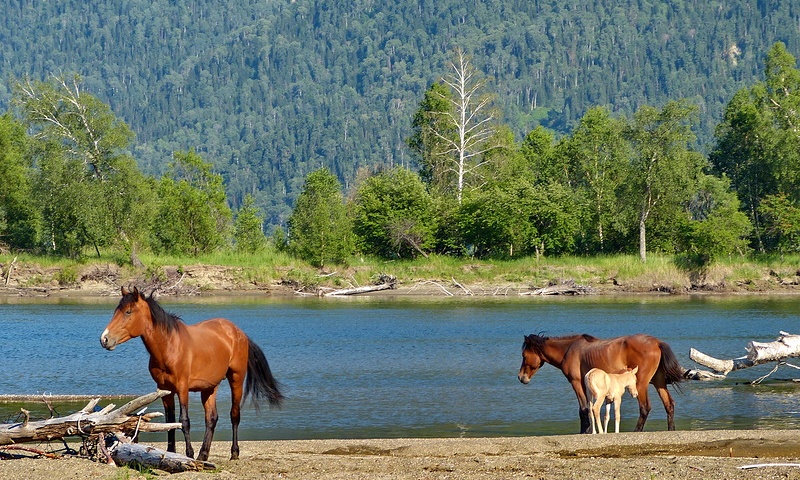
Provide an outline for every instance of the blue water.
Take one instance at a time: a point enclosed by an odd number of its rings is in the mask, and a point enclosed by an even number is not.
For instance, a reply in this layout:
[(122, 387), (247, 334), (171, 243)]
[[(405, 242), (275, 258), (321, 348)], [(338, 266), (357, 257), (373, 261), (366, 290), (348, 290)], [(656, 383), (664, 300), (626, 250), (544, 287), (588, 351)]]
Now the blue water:
[[(231, 319), (262, 347), (287, 399), (282, 410), (243, 410), (242, 438), (261, 439), (533, 435), (578, 432), (577, 401), (559, 370), (545, 365), (527, 387), (517, 381), (523, 335), (533, 333), (556, 335), (586, 332), (602, 338), (644, 331), (669, 343), (684, 367), (697, 367), (688, 357), (692, 347), (719, 358), (743, 356), (749, 340), (773, 341), (781, 330), (800, 334), (800, 297), (663, 297), (499, 298), (483, 299), (465, 298), (421, 299), (417, 298), (281, 299), (227, 297), (210, 299), (162, 299), (162, 306), (191, 323), (219, 315)], [(3, 353), (4, 375), (0, 376), (0, 394), (145, 394), (156, 388), (147, 370), (148, 355), (137, 338), (109, 352), (100, 347), (99, 336), (109, 320), (118, 299), (78, 302), (73, 300), (7, 299), (0, 302), (0, 343)], [(731, 373), (727, 380), (708, 382), (687, 382), (675, 396), (678, 429), (766, 428), (800, 428), (800, 385), (784, 380), (800, 376), (798, 371), (784, 366), (767, 381), (755, 387), (748, 382), (769, 372), (771, 364)], [(220, 421), (215, 439), (229, 438), (229, 391), (224, 383), (220, 388)], [(664, 408), (651, 388), (653, 408), (645, 429), (666, 430)], [(634, 399), (624, 397), (622, 430), (632, 430), (639, 411)], [(191, 396), (190, 409), (196, 441), (201, 438), (203, 416), (198, 396)], [(58, 406), (61, 415), (77, 409), (73, 405)]]

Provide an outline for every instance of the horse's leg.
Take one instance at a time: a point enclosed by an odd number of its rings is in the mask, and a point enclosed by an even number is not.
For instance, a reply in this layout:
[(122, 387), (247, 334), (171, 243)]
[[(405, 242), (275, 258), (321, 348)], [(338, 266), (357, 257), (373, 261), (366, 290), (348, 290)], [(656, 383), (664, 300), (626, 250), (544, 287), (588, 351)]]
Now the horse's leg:
[(637, 387), (639, 407), (639, 417), (634, 431), (639, 432), (643, 431), (644, 425), (651, 410), (651, 406), (648, 395), (648, 383), (645, 383), (643, 386), (637, 383)]
[[(175, 398), (174, 393), (170, 393), (169, 395), (162, 397), (162, 403), (164, 407), (165, 415), (165, 423), (175, 423)], [(169, 452), (176, 453), (175, 442), (175, 429), (168, 430), (167, 451)]]
[(667, 386), (660, 386), (656, 388), (659, 395), (664, 405), (667, 416), (668, 428), (669, 431), (675, 431), (674, 418), (674, 412), (675, 404), (673, 399), (666, 387)]
[(610, 414), (611, 402), (607, 401), (606, 400), (605, 409), (605, 417), (603, 425), (603, 432), (601, 433), (607, 433), (608, 431), (608, 426), (610, 418)]
[(591, 433), (590, 408), (590, 404), (583, 387), (583, 383), (579, 377), (577, 380), (572, 380), (570, 382), (577, 397), (579, 405), (579, 416), (581, 424), (581, 428), (580, 433)]
[(231, 390), (231, 407), (230, 416), (232, 431), (231, 460), (238, 460), (239, 456), (238, 433), (238, 429), (241, 417), (241, 404), (243, 393), (243, 386), (245, 374), (229, 372), (228, 379)]
[(180, 410), (179, 420), (181, 424), (185, 439), (186, 455), (191, 458), (194, 458), (194, 452), (191, 445), (190, 434), (190, 422), (188, 412), (188, 401), (189, 393), (187, 388), (178, 392), (178, 398)]
[(621, 395), (620, 397), (614, 399), (615, 419), (615, 433), (619, 433), (620, 423), (621, 398)]
[(217, 410), (216, 401), (217, 386), (201, 391), (201, 398), (205, 414), (205, 433), (201, 447), (196, 460), (204, 461), (207, 460), (210, 452), (210, 448), (218, 418), (218, 414)]

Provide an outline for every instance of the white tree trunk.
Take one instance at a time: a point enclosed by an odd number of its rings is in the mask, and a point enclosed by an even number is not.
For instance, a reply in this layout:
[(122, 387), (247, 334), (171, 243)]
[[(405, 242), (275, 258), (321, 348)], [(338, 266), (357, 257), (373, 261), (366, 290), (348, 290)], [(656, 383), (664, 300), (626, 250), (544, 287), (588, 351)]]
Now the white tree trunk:
[(780, 337), (772, 342), (749, 342), (745, 348), (748, 353), (745, 357), (724, 360), (715, 358), (705, 354), (693, 348), (690, 351), (690, 358), (697, 363), (713, 370), (716, 374), (724, 376), (730, 372), (766, 363), (783, 361), (788, 358), (800, 357), (800, 335), (791, 334), (784, 332), (780, 332)]

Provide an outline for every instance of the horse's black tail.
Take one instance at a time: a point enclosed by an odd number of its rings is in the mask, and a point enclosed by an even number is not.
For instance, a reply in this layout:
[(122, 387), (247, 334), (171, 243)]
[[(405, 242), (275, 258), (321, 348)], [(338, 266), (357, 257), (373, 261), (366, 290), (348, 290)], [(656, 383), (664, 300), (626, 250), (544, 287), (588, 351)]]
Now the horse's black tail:
[(673, 384), (679, 388), (679, 383), (685, 379), (684, 375), (685, 369), (680, 364), (669, 345), (664, 342), (660, 342), (661, 355), (660, 368), (662, 368), (665, 376), (666, 384)]
[(273, 376), (263, 351), (252, 340), (248, 339), (249, 343), (249, 352), (247, 373), (245, 381), (244, 392), (244, 400), (250, 395), (257, 411), (262, 402), (266, 399), (270, 406), (280, 407), (284, 397), (279, 390), (279, 384)]

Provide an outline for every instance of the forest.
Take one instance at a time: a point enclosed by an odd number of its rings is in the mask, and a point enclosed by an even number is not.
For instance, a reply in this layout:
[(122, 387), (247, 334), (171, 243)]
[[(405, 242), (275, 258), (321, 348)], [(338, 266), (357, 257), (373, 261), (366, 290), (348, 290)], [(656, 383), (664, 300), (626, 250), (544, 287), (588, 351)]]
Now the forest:
[(556, 141), (572, 134), (593, 107), (605, 108), (614, 119), (631, 118), (645, 106), (662, 107), (683, 98), (698, 109), (692, 120), (693, 149), (707, 156), (714, 147), (716, 126), (722, 123), (726, 107), (737, 92), (764, 79), (764, 58), (775, 42), (783, 42), (789, 52), (800, 53), (800, 3), (763, 0), (719, 2), (629, 0), (620, 2), (486, 0), (476, 2), (405, 0), (384, 4), (366, 0), (335, 2), (320, 0), (201, 0), (51, 1), (9, 0), (0, 7), (0, 111), (11, 110), (16, 84), (80, 76), (82, 88), (107, 106), (131, 130), (127, 152), (143, 174), (157, 178), (168, 175), (174, 152), (196, 152), (222, 179), (229, 208), (237, 212), (249, 197), (268, 225), (285, 227), (307, 176), (322, 167), (332, 172), (346, 192), (353, 192), (360, 176), (391, 167), (421, 168), (406, 141), (414, 134), (412, 123), (424, 93), (446, 75), (456, 47), (468, 53), (494, 95), (497, 116), (518, 144), (539, 125), (554, 133)]
[(0, 236), (4, 249), (78, 258), (112, 252), (134, 263), (137, 251), (195, 256), (224, 249), (252, 253), (274, 246), (319, 267), (348, 263), (354, 255), (396, 259), (438, 255), (485, 258), (636, 253), (644, 263), (649, 252), (667, 253), (689, 269), (701, 270), (720, 258), (758, 253), (797, 253), (800, 245), (800, 71), (785, 44), (778, 42), (764, 55), (763, 79), (737, 91), (726, 105), (722, 121), (715, 128), (713, 147), (707, 156), (696, 149), (697, 106), (686, 99), (670, 100), (660, 107), (642, 105), (629, 116), (613, 114), (606, 106), (591, 107), (578, 121), (570, 134), (561, 136), (539, 125), (517, 142), (512, 128), (503, 120), (491, 82), (463, 49), (455, 49), (440, 81), (429, 86), (419, 98), (406, 143), (415, 168), (399, 165), (360, 171), (348, 189), (330, 168), (322, 166), (306, 175), (286, 223), (265, 236), (265, 214), (248, 194), (238, 209), (231, 208), (225, 178), (195, 149), (175, 152), (161, 177), (144, 173), (133, 156), (134, 132), (101, 99), (86, 91), (80, 76), (52, 76), (45, 81), (25, 80), (14, 85), (11, 110), (0, 118)]

